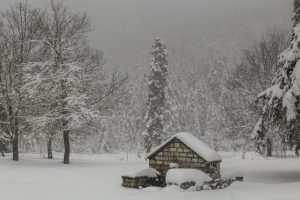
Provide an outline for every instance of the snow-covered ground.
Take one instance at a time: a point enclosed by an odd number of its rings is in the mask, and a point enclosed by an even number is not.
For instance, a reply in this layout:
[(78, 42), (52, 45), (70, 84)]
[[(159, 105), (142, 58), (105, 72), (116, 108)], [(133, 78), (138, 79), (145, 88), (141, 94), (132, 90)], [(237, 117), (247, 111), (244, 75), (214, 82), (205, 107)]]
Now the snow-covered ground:
[(117, 199), (124, 200), (158, 200), (162, 199), (183, 200), (189, 199), (206, 200), (281, 200), (295, 200), (300, 198), (300, 159), (295, 158), (281, 159), (276, 158), (268, 159), (258, 157), (251, 153), (247, 155), (246, 160), (242, 160), (239, 154), (233, 154), (227, 153), (222, 155), (224, 156), (221, 166), (223, 171), (237, 171), (243, 173), (244, 177), (244, 183), (236, 182), (228, 188), (223, 190), (192, 192), (175, 191), (171, 188), (162, 190), (158, 188), (150, 188), (138, 190), (132, 189), (126, 189), (121, 186), (121, 175), (147, 167), (147, 162), (137, 157), (130, 155), (127, 162), (127, 154), (107, 155), (73, 155), (72, 165), (63, 165), (60, 159), (49, 160), (45, 159), (38, 155), (21, 155), (22, 160), (18, 162), (11, 161), (10, 158), (0, 158), (0, 200), (95, 200), (113, 200)]

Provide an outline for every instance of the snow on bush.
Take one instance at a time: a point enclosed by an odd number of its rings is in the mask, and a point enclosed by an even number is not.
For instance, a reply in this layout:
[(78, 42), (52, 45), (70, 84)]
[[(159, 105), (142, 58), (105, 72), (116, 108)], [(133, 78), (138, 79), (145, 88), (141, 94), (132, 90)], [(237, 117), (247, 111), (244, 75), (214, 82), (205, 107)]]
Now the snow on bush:
[(169, 169), (166, 175), (166, 183), (169, 185), (176, 185), (180, 186), (181, 184), (189, 182), (194, 182), (196, 187), (198, 186), (202, 186), (204, 182), (212, 181), (211, 180), (211, 179), (208, 175), (201, 171), (196, 169), (188, 169), (181, 168), (177, 169)]
[(125, 176), (134, 178), (137, 177), (147, 176), (148, 177), (155, 178), (160, 175), (161, 175), (160, 172), (159, 172), (155, 169), (151, 168), (148, 168), (141, 170), (137, 172), (124, 175)]

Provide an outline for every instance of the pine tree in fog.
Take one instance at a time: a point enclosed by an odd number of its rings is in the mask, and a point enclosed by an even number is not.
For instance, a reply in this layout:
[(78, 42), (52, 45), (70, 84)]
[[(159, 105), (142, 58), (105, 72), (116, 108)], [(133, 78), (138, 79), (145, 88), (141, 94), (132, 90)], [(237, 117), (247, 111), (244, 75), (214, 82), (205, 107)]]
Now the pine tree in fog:
[(144, 135), (144, 143), (146, 151), (149, 152), (151, 148), (160, 144), (162, 139), (163, 129), (164, 127), (163, 122), (165, 107), (165, 90), (167, 83), (167, 72), (168, 66), (166, 45), (159, 39), (156, 39), (153, 46), (151, 51), (152, 57), (152, 61), (150, 65), (151, 69), (150, 73), (148, 77), (148, 89), (147, 112), (145, 118), (146, 129)]

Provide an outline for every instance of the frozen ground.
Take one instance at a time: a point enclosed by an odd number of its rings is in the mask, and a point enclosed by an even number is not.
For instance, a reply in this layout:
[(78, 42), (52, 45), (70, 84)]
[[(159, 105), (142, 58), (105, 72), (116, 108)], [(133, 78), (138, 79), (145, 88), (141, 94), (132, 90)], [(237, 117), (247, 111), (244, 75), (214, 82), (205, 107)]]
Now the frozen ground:
[(278, 200), (295, 200), (300, 198), (300, 159), (295, 158), (283, 159), (267, 159), (254, 156), (252, 153), (248, 154), (246, 160), (240, 160), (241, 155), (228, 154), (223, 154), (222, 170), (228, 171), (229, 170), (242, 172), (245, 180), (243, 183), (236, 182), (228, 188), (223, 190), (192, 192), (173, 191), (172, 189), (165, 190), (161, 190), (157, 188), (151, 188), (140, 190), (121, 188), (121, 175), (130, 172), (143, 168), (147, 166), (146, 162), (130, 154), (128, 162), (126, 155), (99, 155), (95, 156), (79, 155), (73, 155), (72, 165), (63, 165), (59, 159), (49, 160), (41, 158), (39, 155), (21, 155), (22, 160), (18, 162), (11, 161), (10, 158), (0, 158), (0, 199), (3, 200), (109, 200), (158, 200), (162, 199), (183, 200), (191, 199), (204, 200)]

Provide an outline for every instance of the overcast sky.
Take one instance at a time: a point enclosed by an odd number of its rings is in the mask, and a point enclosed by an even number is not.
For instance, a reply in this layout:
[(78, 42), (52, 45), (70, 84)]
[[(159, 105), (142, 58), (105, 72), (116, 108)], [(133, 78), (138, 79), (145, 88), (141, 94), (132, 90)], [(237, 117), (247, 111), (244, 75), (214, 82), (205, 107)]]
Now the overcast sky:
[[(73, 10), (87, 11), (91, 18), (95, 29), (90, 35), (90, 39), (93, 46), (104, 50), (106, 56), (111, 64), (127, 67), (131, 65), (140, 64), (141, 60), (146, 60), (150, 48), (154, 38), (161, 37), (165, 40), (167, 44), (174, 45), (181, 40), (186, 40), (192, 43), (203, 45), (207, 43), (211, 43), (215, 40), (240, 41), (246, 38), (250, 38), (267, 28), (275, 26), (290, 26), (290, 19), (292, 15), (292, 0), (65, 0), (64, 2)], [(49, 3), (49, 0), (28, 0), (32, 5), (45, 6)], [(0, 0), (0, 7), (3, 9), (7, 8), (16, 1), (10, 0)]]

